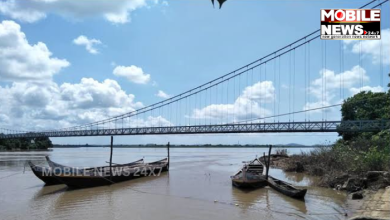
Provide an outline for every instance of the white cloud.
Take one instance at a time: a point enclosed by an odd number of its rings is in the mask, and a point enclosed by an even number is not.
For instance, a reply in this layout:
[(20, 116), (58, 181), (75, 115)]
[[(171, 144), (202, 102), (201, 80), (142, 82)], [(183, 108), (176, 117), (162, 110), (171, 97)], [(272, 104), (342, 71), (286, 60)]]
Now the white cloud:
[(107, 20), (113, 23), (125, 23), (130, 21), (130, 14), (134, 11), (147, 5), (147, 0), (96, 0), (92, 2), (91, 1), (65, 0), (30, 0), (26, 1), (12, 0), (4, 0), (0, 2), (0, 13), (15, 19), (26, 22), (35, 22), (46, 17), (49, 14), (57, 14), (61, 16), (79, 19), (87, 17), (102, 16)]
[(89, 39), (85, 36), (84, 35), (80, 35), (79, 37), (73, 40), (73, 43), (77, 45), (81, 45), (86, 47), (85, 48), (88, 52), (92, 54), (96, 54), (99, 53), (97, 49), (94, 46), (101, 44), (101, 41), (96, 39)]
[(260, 103), (268, 103), (273, 101), (275, 89), (271, 81), (265, 81), (261, 82), (258, 82), (251, 86), (246, 87), (243, 91), (241, 95), (237, 98), (233, 104), (213, 104), (200, 109), (194, 109), (191, 116), (188, 117), (199, 119), (205, 118), (210, 119), (222, 119), (228, 117), (234, 117), (234, 120), (242, 120), (252, 118), (256, 118), (265, 117), (271, 115), (271, 112), (260, 105)]
[(384, 92), (384, 89), (380, 86), (373, 87), (369, 86), (364, 86), (361, 88), (350, 88), (349, 91), (350, 91), (352, 95), (354, 95), (362, 91), (370, 91), (374, 93), (380, 92)]
[(262, 82), (258, 82), (251, 86), (246, 87), (243, 91), (241, 98), (255, 101), (259, 101), (262, 100), (266, 102), (272, 102), (274, 98), (274, 95), (275, 89), (273, 85), (273, 82), (269, 81), (264, 81)]
[(34, 82), (15, 82), (10, 86), (0, 87), (0, 103), (4, 103), (1, 114), (8, 116), (12, 120), (4, 121), (0, 121), (0, 127), (20, 127), (27, 130), (32, 129), (55, 129), (88, 123), (104, 119), (128, 112), (133, 111), (138, 108), (143, 107), (143, 103), (134, 101), (135, 97), (133, 94), (127, 94), (119, 85), (115, 80), (106, 79), (102, 83), (90, 78), (83, 78), (80, 82), (75, 84), (65, 83), (61, 85), (51, 82), (42, 84)]
[(382, 59), (384, 64), (390, 64), (390, 29), (383, 29), (381, 33), (381, 40), (370, 40), (360, 41), (346, 40), (344, 41), (345, 45), (345, 48), (350, 49), (353, 53), (358, 54), (359, 54), (360, 48), (360, 44), (361, 46), (361, 52), (363, 56), (372, 59), (373, 64), (377, 64), (380, 63), (381, 57), (381, 44), (382, 46)]
[(145, 74), (142, 69), (142, 68), (132, 65), (130, 66), (118, 66), (113, 70), (113, 74), (116, 76), (124, 77), (128, 79), (130, 81), (139, 84), (145, 84), (149, 82), (151, 77), (150, 78), (150, 74)]
[[(329, 104), (331, 99), (335, 97), (334, 91), (340, 89), (340, 85), (342, 89), (353, 87), (360, 84), (361, 80), (364, 82), (368, 82), (369, 78), (366, 73), (366, 70), (357, 65), (350, 70), (337, 74), (333, 70), (324, 69), (319, 72), (320, 77), (316, 79), (311, 82), (310, 91), (311, 95), (313, 95), (316, 99), (321, 100), (323, 96)], [(324, 89), (326, 85), (326, 90)]]
[[(357, 65), (350, 70), (337, 74), (333, 70), (324, 69), (319, 72), (320, 77), (312, 81), (309, 89), (310, 93), (314, 98), (313, 102), (306, 103), (303, 108), (305, 110), (317, 108), (331, 105), (337, 103), (341, 103), (341, 100), (334, 101), (337, 96), (337, 93), (341, 90), (348, 89), (351, 93), (353, 95), (357, 93), (361, 90), (366, 91), (380, 92), (383, 91), (383, 88), (379, 86), (373, 87), (369, 86), (365, 86), (356, 88), (361, 85), (361, 82), (365, 83), (369, 83), (369, 77), (366, 73), (365, 69)], [(321, 112), (321, 110), (315, 110), (314, 112)], [(326, 91), (323, 90), (325, 86), (326, 83)], [(328, 109), (324, 111), (331, 111)]]
[[(35, 45), (29, 44), (24, 33), (20, 31), (20, 26), (12, 21), (2, 21), (0, 25), (0, 81), (12, 81), (10, 85), (0, 86), (0, 103), (2, 104), (0, 112), (0, 127), (24, 130), (33, 130), (56, 129), (89, 123), (133, 111), (144, 106), (141, 102), (136, 102), (133, 94), (126, 93), (115, 80), (107, 79), (101, 82), (95, 80), (91, 78), (82, 78), (79, 83), (64, 83), (60, 85), (52, 81), (52, 76), (70, 64), (66, 61), (51, 57), (51, 53), (43, 42)], [(137, 122), (147, 125), (166, 125), (170, 123), (165, 118), (159, 116), (137, 120)], [(139, 77), (136, 73), (135, 82), (143, 82), (151, 76), (142, 74)], [(132, 126), (135, 119), (126, 120), (127, 126)], [(138, 74), (143, 69), (134, 68)]]
[(70, 65), (70, 64), (67, 60), (55, 58), (44, 43), (40, 42), (34, 45), (30, 45), (25, 35), (21, 30), (21, 26), (13, 21), (1, 21), (0, 26), (0, 80), (7, 81), (35, 81), (50, 80), (54, 74), (56, 74), (62, 69)]
[(77, 108), (83, 108), (81, 109), (96, 107), (104, 108), (113, 107), (117, 108), (136, 105), (142, 105), (139, 103), (134, 103), (134, 94), (126, 94), (126, 92), (122, 90), (119, 84), (114, 80), (107, 79), (102, 82), (99, 82), (91, 78), (83, 78), (80, 83), (76, 84), (64, 83), (59, 87), (62, 100), (67, 101), (71, 108)]
[(160, 89), (156, 95), (158, 97), (162, 98), (167, 99), (171, 97), (172, 96), (167, 94), (163, 91), (161, 90)]

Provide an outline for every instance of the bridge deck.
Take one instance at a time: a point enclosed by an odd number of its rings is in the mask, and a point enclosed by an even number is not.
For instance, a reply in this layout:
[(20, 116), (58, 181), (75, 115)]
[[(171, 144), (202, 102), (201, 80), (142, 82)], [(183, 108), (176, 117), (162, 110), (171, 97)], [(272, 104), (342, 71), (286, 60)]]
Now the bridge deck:
[(295, 122), (256, 123), (238, 124), (205, 125), (187, 126), (154, 127), (130, 128), (102, 129), (65, 130), (28, 133), (22, 133), (4, 134), (0, 135), (0, 139), (18, 138), (27, 137), (33, 138), (42, 136), (53, 137), (66, 137), (89, 136), (100, 136), (123, 135), (143, 135), (192, 134), (232, 133), (269, 133), (292, 132), (336, 132), (340, 131), (345, 132), (372, 132), (390, 129), (390, 120), (367, 120), (363, 121), (317, 121)]

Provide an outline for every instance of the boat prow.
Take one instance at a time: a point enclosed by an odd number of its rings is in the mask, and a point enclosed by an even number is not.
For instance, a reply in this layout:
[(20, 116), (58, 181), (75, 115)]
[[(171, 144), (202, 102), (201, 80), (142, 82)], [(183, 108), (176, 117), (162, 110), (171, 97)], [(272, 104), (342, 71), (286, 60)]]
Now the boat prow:
[(37, 166), (30, 161), (28, 161), (28, 163), (34, 175), (44, 182), (46, 186), (53, 185), (63, 184), (62, 182), (55, 177), (52, 173), (52, 169), (50, 168), (39, 166)]

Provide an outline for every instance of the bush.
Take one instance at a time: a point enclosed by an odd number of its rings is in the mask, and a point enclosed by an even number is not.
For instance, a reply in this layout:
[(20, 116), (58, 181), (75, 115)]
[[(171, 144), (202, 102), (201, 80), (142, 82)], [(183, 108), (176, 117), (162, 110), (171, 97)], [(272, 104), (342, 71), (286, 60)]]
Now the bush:
[(276, 155), (279, 155), (288, 156), (288, 152), (287, 149), (276, 149), (275, 152)]

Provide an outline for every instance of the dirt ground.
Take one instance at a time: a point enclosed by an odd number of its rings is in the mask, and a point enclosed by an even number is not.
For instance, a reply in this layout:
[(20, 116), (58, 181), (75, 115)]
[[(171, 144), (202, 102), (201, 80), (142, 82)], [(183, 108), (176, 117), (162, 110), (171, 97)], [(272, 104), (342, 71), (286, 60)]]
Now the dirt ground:
[(352, 219), (390, 219), (390, 186), (385, 189), (381, 189), (375, 192), (373, 191), (369, 192), (369, 191), (365, 192), (365, 197), (361, 200), (349, 200), (347, 205), (351, 208), (352, 212)]

